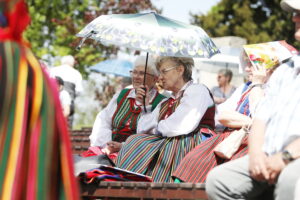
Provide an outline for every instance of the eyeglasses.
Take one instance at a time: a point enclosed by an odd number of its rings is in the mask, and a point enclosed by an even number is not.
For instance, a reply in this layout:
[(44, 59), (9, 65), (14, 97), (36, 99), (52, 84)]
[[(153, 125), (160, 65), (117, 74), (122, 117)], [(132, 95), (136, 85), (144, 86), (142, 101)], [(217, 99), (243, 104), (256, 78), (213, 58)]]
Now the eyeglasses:
[[(133, 70), (129, 71), (131, 76), (144, 76), (145, 72), (143, 71), (133, 71), (135, 70), (131, 71)], [(152, 74), (146, 72), (146, 74), (152, 76), (156, 76)]]
[(166, 68), (160, 71), (160, 74), (163, 75), (164, 75), (169, 71), (179, 66), (174, 66), (172, 67)]

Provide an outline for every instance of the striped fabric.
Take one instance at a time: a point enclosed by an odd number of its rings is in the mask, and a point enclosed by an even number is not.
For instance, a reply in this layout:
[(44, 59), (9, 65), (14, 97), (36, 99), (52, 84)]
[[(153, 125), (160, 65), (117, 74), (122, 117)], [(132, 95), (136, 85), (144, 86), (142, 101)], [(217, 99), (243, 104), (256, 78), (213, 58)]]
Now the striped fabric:
[[(129, 137), (126, 141), (118, 155), (116, 165), (120, 168), (139, 173), (151, 176), (154, 182), (173, 182), (171, 175), (185, 155), (199, 144), (201, 143), (201, 132), (198, 127), (195, 131), (189, 134), (175, 137), (162, 137), (158, 135), (139, 134)], [(163, 119), (169, 116), (176, 108), (180, 102), (170, 99), (163, 103), (161, 107), (159, 118)]]
[(159, 121), (165, 119), (175, 111), (180, 102), (180, 98), (179, 100), (175, 100), (171, 98), (169, 100), (162, 103), (161, 106), (160, 110), (159, 117), (158, 116)]
[(140, 174), (135, 173), (118, 168), (109, 166), (108, 166), (103, 165), (98, 168), (89, 170), (83, 173), (80, 173), (78, 177), (79, 177), (81, 181), (88, 184), (93, 183), (97, 183), (100, 181), (124, 181), (145, 182), (152, 182), (151, 178), (147, 176)]
[(200, 132), (196, 132), (188, 135), (175, 137), (166, 138), (156, 135), (140, 134), (129, 137), (119, 153), (116, 164), (120, 168), (150, 176), (154, 182), (174, 182), (171, 178), (171, 174), (176, 168), (185, 155), (199, 144), (201, 143), (201, 136)]
[(71, 150), (66, 121), (61, 111), (56, 83), (48, 78), (33, 55), (28, 49), (20, 47), (18, 43), (11, 42), (0, 43), (0, 78), (1, 82), (0, 87), (1, 98), (0, 107), (0, 155), (1, 159), (0, 164), (0, 199), (6, 200), (9, 199), (78, 199), (77, 184), (73, 175), (73, 162), (71, 158)]
[[(122, 90), (118, 98), (118, 105), (115, 113), (114, 114), (112, 118), (112, 140), (115, 141), (119, 142), (123, 142), (131, 135), (136, 134), (137, 122), (140, 116), (141, 108), (142, 107), (135, 107), (135, 99), (131, 98), (127, 98), (127, 97), (131, 90), (129, 89), (125, 89), (123, 90)], [(152, 110), (156, 107), (159, 102), (165, 97), (157, 92), (154, 98), (151, 103), (152, 103)]]
[[(172, 175), (173, 177), (185, 182), (197, 183), (201, 183), (205, 182), (208, 172), (216, 166), (225, 162), (230, 161), (228, 160), (221, 159), (214, 154), (214, 148), (227, 137), (229, 136), (232, 131), (227, 131), (221, 134), (218, 134), (205, 141), (196, 147), (193, 151), (189, 152)], [(237, 111), (241, 113), (246, 115), (250, 115), (249, 106), (249, 92), (248, 87), (249, 89), (250, 82), (245, 85), (242, 95), (237, 107)], [(242, 144), (237, 152), (233, 156), (230, 160), (234, 160), (235, 159), (243, 156), (248, 153), (247, 137), (245, 137)]]
[(135, 108), (134, 105), (134, 99), (128, 98), (127, 97), (128, 93), (129, 94), (130, 90), (127, 90), (125, 94), (123, 94), (121, 91), (120, 95), (123, 95), (120, 101), (119, 103), (118, 101), (118, 106), (112, 118), (112, 140), (115, 141), (119, 142), (123, 142), (131, 135), (136, 133), (136, 123), (139, 118), (140, 112), (141, 112), (141, 108), (139, 107)]
[[(0, 127), (0, 200), (20, 199), (37, 200), (48, 199), (79, 199), (78, 187), (74, 176), (69, 137), (65, 118), (64, 118), (59, 100), (57, 87), (55, 81), (49, 79), (40, 66), (38, 62), (28, 48), (22, 46), (21, 35), (23, 30), (29, 22), (25, 3), (22, 1), (10, 1), (10, 6), (12, 13), (6, 12), (5, 18), (11, 20), (8, 27), (0, 26)], [(0, 16), (3, 17), (2, 9), (6, 4), (1, 2)], [(11, 3), (17, 3), (16, 7)]]
[[(195, 183), (201, 183), (205, 182), (207, 174), (210, 170), (216, 166), (228, 161), (220, 158), (214, 154), (214, 148), (227, 137), (231, 134), (231, 131), (225, 132), (221, 134), (217, 134), (216, 136), (209, 139), (203, 142), (190, 152), (187, 155), (182, 161), (176, 170), (172, 175), (173, 177), (178, 178), (182, 181), (186, 182)], [(247, 135), (243, 140), (242, 144), (238, 150), (233, 156), (230, 160), (234, 160), (235, 159), (243, 156), (247, 154), (248, 150), (247, 139)]]

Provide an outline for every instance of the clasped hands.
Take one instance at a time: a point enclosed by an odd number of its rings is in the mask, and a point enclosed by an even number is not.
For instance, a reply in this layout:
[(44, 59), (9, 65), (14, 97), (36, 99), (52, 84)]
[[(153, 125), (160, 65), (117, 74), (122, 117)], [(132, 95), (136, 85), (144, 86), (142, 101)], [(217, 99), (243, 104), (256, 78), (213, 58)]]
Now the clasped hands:
[(283, 169), (286, 165), (282, 159), (282, 157), (281, 153), (279, 153), (269, 156), (262, 152), (258, 152), (260, 153), (255, 153), (249, 154), (249, 169), (251, 177), (259, 181), (265, 181), (269, 183), (270, 184), (275, 184), (279, 175)]
[(106, 147), (102, 149), (103, 152), (108, 155), (114, 153), (119, 152), (122, 146), (122, 143), (117, 142), (113, 141), (110, 141), (109, 143), (108, 141)]

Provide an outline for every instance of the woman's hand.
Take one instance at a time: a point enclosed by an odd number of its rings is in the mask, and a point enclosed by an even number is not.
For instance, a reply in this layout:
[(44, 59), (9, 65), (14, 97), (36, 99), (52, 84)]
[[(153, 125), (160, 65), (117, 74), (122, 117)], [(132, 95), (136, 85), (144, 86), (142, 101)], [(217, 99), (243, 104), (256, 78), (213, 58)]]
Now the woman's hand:
[(117, 142), (113, 141), (109, 141), (111, 142), (108, 142), (106, 147), (104, 151), (105, 153), (109, 154), (117, 152), (119, 152), (122, 146), (122, 143)]
[(252, 84), (264, 84), (266, 80), (267, 75), (267, 71), (265, 67), (261, 65), (257, 64), (254, 64), (252, 68), (252, 73), (253, 77), (252, 78)]
[(264, 181), (269, 179), (270, 175), (267, 169), (267, 157), (265, 153), (261, 152), (252, 152), (254, 153), (249, 153), (249, 169), (251, 177), (259, 181)]
[(136, 91), (136, 100), (142, 104), (143, 106), (144, 102), (144, 96), (146, 97), (145, 100), (146, 107), (148, 104), (149, 106), (149, 90), (147, 86), (142, 85), (138, 87), (137, 87), (135, 91)]
[[(253, 72), (252, 82), (252, 86), (263, 84), (267, 81), (268, 74), (266, 68), (260, 65), (254, 65), (253, 67), (252, 74)], [(262, 87), (252, 87), (252, 90), (250, 91), (249, 98), (249, 102), (252, 109), (254, 111), (258, 103), (264, 95), (264, 91)]]
[(236, 111), (221, 111), (217, 116), (218, 121), (223, 125), (230, 128), (238, 128), (247, 127), (252, 124), (252, 119), (248, 116), (247, 116)]

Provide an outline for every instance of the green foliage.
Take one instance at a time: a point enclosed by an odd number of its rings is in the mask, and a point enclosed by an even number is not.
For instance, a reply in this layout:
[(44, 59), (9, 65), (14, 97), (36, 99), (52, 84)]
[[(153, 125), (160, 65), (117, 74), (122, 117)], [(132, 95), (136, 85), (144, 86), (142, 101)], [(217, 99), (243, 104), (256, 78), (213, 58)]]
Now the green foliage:
[(77, 66), (82, 73), (85, 73), (84, 68), (90, 66), (107, 58), (112, 54), (116, 54), (119, 48), (115, 47), (105, 47), (91, 40), (87, 40), (81, 50), (77, 52), (76, 47), (81, 40), (75, 36), (85, 25), (100, 15), (115, 13), (136, 13), (140, 11), (149, 9), (154, 10), (158, 10), (154, 7), (153, 7), (150, 0), (25, 0), (28, 5), (31, 18), (31, 23), (25, 34), (25, 38), (30, 41), (33, 52), (39, 57), (46, 55), (50, 55), (50, 57), (61, 56), (69, 54), (74, 56), (78, 64)]
[(284, 11), (280, 7), (280, 0), (221, 0), (216, 6), (212, 7), (208, 14), (204, 15), (202, 14), (198, 15), (196, 14), (192, 15), (192, 23), (201, 26), (211, 37), (232, 36), (237, 36), (246, 38), (248, 43), (255, 43), (279, 40), (285, 40), (289, 43), (297, 47), (299, 47), (294, 38), (294, 25), (291, 19), (292, 15)]

